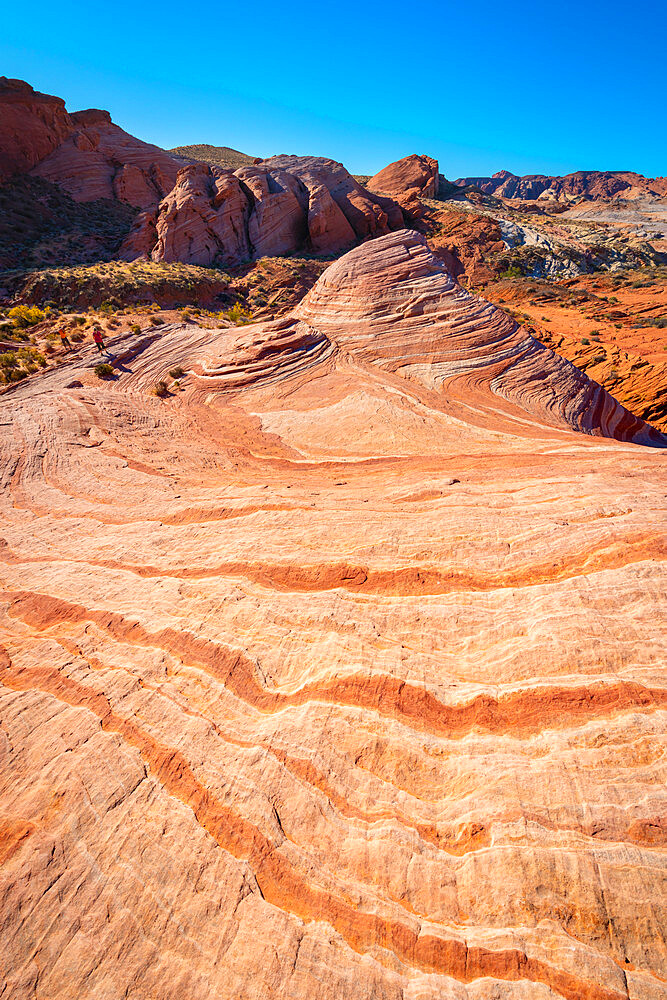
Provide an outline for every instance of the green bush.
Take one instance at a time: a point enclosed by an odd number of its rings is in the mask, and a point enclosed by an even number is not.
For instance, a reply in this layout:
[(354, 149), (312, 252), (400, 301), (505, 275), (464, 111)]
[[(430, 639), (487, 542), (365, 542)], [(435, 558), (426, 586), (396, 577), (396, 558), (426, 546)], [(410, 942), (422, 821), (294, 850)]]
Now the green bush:
[(508, 266), (506, 270), (500, 273), (499, 278), (502, 279), (506, 279), (517, 278), (522, 277), (522, 273), (521, 269), (518, 265), (515, 264)]
[(169, 371), (169, 374), (172, 379), (177, 380), (181, 378), (186, 374), (184, 369), (180, 366), (176, 366), (175, 368)]
[(95, 366), (94, 371), (97, 377), (101, 379), (107, 379), (111, 378), (114, 374), (114, 369), (110, 364), (106, 363), (101, 363)]

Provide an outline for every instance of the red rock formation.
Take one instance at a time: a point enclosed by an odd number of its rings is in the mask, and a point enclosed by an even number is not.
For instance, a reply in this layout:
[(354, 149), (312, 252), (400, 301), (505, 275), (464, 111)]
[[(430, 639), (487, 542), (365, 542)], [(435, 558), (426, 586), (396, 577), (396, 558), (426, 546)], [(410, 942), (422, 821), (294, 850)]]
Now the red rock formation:
[(369, 190), (383, 193), (393, 196), (408, 195), (435, 198), (438, 192), (439, 172), (438, 161), (426, 155), (411, 154), (387, 166), (369, 180), (367, 186)]
[(250, 256), (247, 234), (248, 203), (239, 181), (232, 172), (199, 163), (185, 167), (179, 172), (176, 184), (168, 196), (160, 204), (156, 222), (157, 243), (150, 253), (154, 260), (179, 261), (209, 266), (216, 260), (222, 263), (235, 263)]
[(28, 171), (47, 156), (75, 130), (75, 124), (65, 109), (65, 102), (59, 98), (37, 92), (28, 84), (22, 81), (0, 77), (0, 181), (15, 173)]
[(181, 162), (157, 147), (134, 138), (112, 123), (108, 112), (92, 109), (68, 114), (62, 99), (35, 92), (26, 82), (0, 77), (0, 178), (19, 172), (28, 172), (62, 186), (77, 202), (116, 198), (142, 208), (154, 207), (172, 188)]
[(99, 111), (85, 111), (69, 116), (77, 129), (34, 168), (31, 173), (61, 186), (77, 201), (88, 201), (117, 198), (144, 209), (153, 208), (172, 188), (182, 163), (159, 148), (136, 139), (112, 123), (108, 113)]
[(459, 186), (474, 186), (489, 194), (511, 199), (533, 200), (548, 194), (556, 198), (567, 200), (582, 198), (605, 201), (621, 198), (625, 199), (646, 196), (662, 197), (667, 196), (667, 177), (657, 178), (646, 178), (639, 174), (631, 172), (580, 171), (561, 177), (542, 175), (528, 175), (520, 177), (503, 170), (490, 177), (470, 177), (457, 179), (454, 183)]
[[(665, 994), (667, 895), (664, 884), (665, 609), (664, 452), (570, 429), (661, 443), (661, 439), (488, 304), (459, 290), (416, 234), (403, 232), (368, 242), (328, 268), (296, 314), (280, 322), (214, 331), (179, 325), (110, 341), (116, 380), (96, 380), (92, 348), (0, 397), (0, 926), (0, 981), (11, 1000), (133, 996), (167, 1000), (372, 997), (387, 1000), (653, 1000)], [(165, 400), (147, 391), (178, 364), (188, 373)]]
[[(315, 197), (311, 199), (312, 216), (309, 210), (309, 227), (313, 226), (318, 233), (326, 232), (326, 223), (323, 231), (319, 214), (322, 210), (329, 217), (329, 204), (321, 205), (321, 189), (326, 188), (354, 233), (357, 240), (368, 239), (405, 226), (401, 208), (391, 199), (377, 196), (361, 186), (339, 162), (319, 157), (304, 157), (280, 155), (261, 162), (270, 170), (284, 170), (296, 176), (304, 185), (309, 193), (316, 192)], [(340, 240), (343, 231), (338, 217), (334, 223), (334, 230)], [(349, 244), (334, 246), (332, 241), (330, 252), (334, 253), (350, 246), (354, 239)]]
[(182, 169), (170, 194), (161, 202), (156, 216), (150, 211), (141, 215), (121, 249), (121, 258), (130, 260), (140, 256), (150, 256), (155, 260), (177, 261), (208, 265), (215, 263), (229, 265), (254, 257), (289, 254), (305, 249), (322, 254), (337, 254), (364, 240), (404, 226), (403, 214), (396, 202), (367, 193), (340, 164), (322, 158), (281, 156), (233, 171), (200, 163), (192, 164)]

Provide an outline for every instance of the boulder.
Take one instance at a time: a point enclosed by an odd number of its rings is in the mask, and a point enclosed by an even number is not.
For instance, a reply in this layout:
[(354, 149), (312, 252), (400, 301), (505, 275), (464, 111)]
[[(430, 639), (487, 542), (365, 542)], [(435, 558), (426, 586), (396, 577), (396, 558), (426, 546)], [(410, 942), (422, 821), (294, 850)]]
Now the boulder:
[(401, 159), (387, 166), (369, 180), (367, 186), (369, 190), (395, 196), (408, 194), (430, 198), (434, 198), (438, 195), (439, 173), (438, 161), (426, 155), (412, 154)]

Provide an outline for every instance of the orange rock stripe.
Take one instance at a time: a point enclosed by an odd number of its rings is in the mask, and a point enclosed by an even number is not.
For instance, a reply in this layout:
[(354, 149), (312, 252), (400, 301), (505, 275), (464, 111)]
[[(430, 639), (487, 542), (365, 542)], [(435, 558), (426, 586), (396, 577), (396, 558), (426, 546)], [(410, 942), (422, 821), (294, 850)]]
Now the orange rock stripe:
[[(667, 538), (639, 534), (626, 537), (603, 547), (563, 555), (550, 561), (495, 573), (473, 572), (456, 568), (407, 567), (383, 570), (345, 563), (310, 565), (251, 563), (238, 561), (222, 563), (216, 566), (173, 569), (147, 565), (132, 565), (111, 560), (85, 561), (86, 565), (130, 572), (144, 578), (202, 579), (221, 576), (241, 576), (265, 587), (294, 592), (317, 592), (341, 588), (354, 592), (391, 596), (440, 595), (467, 591), (480, 592), (509, 588), (542, 585), (589, 573), (620, 568), (645, 560), (667, 560)], [(16, 559), (6, 552), (2, 556), (3, 561), (14, 563), (44, 561), (39, 559)]]
[(139, 645), (161, 648), (177, 656), (187, 663), (201, 667), (238, 697), (259, 711), (270, 712), (312, 701), (320, 701), (376, 711), (380, 714), (449, 738), (460, 737), (474, 728), (497, 734), (529, 735), (550, 728), (562, 727), (594, 715), (640, 708), (655, 709), (667, 704), (667, 688), (650, 688), (633, 681), (559, 688), (551, 687), (510, 693), (499, 700), (485, 693), (461, 705), (445, 705), (427, 690), (389, 675), (353, 675), (306, 685), (292, 694), (266, 690), (259, 684), (253, 662), (241, 652), (171, 628), (150, 634), (139, 622), (127, 620), (117, 613), (92, 610), (45, 595), (28, 592), (17, 592), (8, 596), (11, 601), (10, 614), (37, 628), (46, 628), (61, 622), (92, 621), (115, 638)]
[(281, 855), (274, 844), (255, 826), (216, 799), (197, 778), (182, 753), (156, 741), (133, 722), (118, 715), (102, 693), (91, 691), (52, 668), (14, 668), (0, 665), (0, 682), (13, 690), (40, 690), (76, 707), (88, 709), (98, 717), (104, 730), (118, 733), (141, 754), (167, 792), (191, 808), (197, 821), (213, 838), (217, 844), (236, 858), (250, 862), (262, 895), (266, 901), (308, 922), (319, 920), (330, 923), (354, 951), (362, 953), (373, 947), (380, 947), (394, 953), (401, 961), (425, 971), (443, 974), (466, 983), (485, 976), (507, 981), (526, 980), (543, 983), (569, 1000), (625, 1000), (621, 993), (578, 978), (567, 971), (554, 968), (515, 949), (494, 951), (480, 947), (468, 947), (464, 941), (417, 933), (397, 920), (363, 912), (325, 890), (308, 884), (292, 863)]

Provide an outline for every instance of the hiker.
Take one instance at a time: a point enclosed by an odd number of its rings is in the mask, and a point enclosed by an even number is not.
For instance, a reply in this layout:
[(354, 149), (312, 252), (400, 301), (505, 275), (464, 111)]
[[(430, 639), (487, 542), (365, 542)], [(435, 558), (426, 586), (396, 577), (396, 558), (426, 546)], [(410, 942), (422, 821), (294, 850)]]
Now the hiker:
[(106, 349), (104, 344), (102, 330), (98, 328), (93, 331), (93, 338), (96, 345), (100, 354)]
[(72, 349), (72, 346), (69, 340), (66, 330), (62, 329), (60, 331), (61, 345), (68, 350)]

